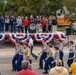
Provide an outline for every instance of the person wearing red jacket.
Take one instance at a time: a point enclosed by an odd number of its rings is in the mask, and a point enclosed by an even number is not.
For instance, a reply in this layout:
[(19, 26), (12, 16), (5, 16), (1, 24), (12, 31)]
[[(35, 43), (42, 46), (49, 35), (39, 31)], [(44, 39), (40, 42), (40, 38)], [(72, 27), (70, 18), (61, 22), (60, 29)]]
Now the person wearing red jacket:
[(16, 75), (36, 75), (36, 73), (31, 70), (30, 69), (30, 64), (28, 60), (23, 60), (22, 63), (22, 70), (16, 73)]
[(43, 19), (41, 21), (42, 28), (42, 32), (45, 32), (46, 30), (47, 22), (45, 17), (43, 17)]
[(25, 33), (27, 33), (27, 31), (29, 23), (29, 22), (27, 15), (23, 21), (23, 24), (25, 28)]

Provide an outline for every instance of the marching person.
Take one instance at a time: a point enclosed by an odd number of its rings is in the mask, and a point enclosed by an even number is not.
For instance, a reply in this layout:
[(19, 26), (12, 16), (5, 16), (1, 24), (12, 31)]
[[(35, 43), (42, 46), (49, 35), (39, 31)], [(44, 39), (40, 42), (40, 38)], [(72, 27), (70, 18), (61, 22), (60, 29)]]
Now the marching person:
[(56, 66), (49, 71), (49, 75), (69, 75), (68, 70), (64, 67), (62, 67), (62, 61), (59, 59), (58, 59), (54, 62), (56, 62)]
[(44, 68), (45, 72), (43, 72), (43, 74), (47, 74), (48, 72), (49, 67), (52, 68), (52, 63), (50, 63), (54, 61), (53, 56), (52, 49), (52, 45), (50, 43), (47, 47), (47, 58), (45, 58), (45, 64)]
[(63, 45), (61, 40), (59, 40), (59, 44), (58, 47), (59, 47), (60, 59), (62, 62), (62, 66), (64, 66), (63, 59), (64, 54), (63, 51)]
[(29, 43), (28, 43), (31, 53), (31, 54), (35, 59), (36, 61), (38, 57), (33, 53), (33, 50), (34, 42), (31, 36), (29, 34)]
[(15, 43), (15, 55), (13, 56), (12, 63), (12, 71), (16, 71), (16, 63), (18, 59), (19, 53), (16, 54), (17, 51), (19, 47), (18, 44), (18, 40), (16, 40)]
[[(37, 54), (40, 55), (41, 53), (40, 60), (39, 60), (39, 69), (43, 69), (43, 60), (45, 61), (46, 57), (47, 57), (47, 43), (46, 43), (46, 39), (44, 39), (42, 40), (42, 44), (43, 44), (42, 51)], [(42, 54), (41, 54), (42, 53)]]
[(52, 67), (55, 67), (56, 63), (54, 62), (58, 59), (60, 59), (59, 49), (56, 45), (54, 48), (55, 51), (53, 55), (54, 61), (52, 63)]
[(18, 54), (19, 54), (18, 57), (18, 59), (16, 65), (17, 70), (20, 71), (22, 69), (21, 64), (21, 63), (23, 59), (23, 55), (24, 49), (22, 45), (22, 42), (19, 41), (18, 44), (19, 47), (15, 55)]
[(74, 47), (74, 42), (73, 41), (69, 41), (69, 45), (68, 43), (69, 47), (69, 55), (67, 63), (69, 67), (71, 67), (69, 66), (73, 63), (73, 59), (69, 59), (72, 58), (74, 56), (75, 46)]
[(30, 56), (31, 56), (30, 50), (27, 43), (25, 43), (24, 45), (23, 43), (24, 51), (24, 55), (23, 53), (24, 59), (24, 60), (28, 60), (30, 63), (31, 65), (32, 63), (32, 61)]

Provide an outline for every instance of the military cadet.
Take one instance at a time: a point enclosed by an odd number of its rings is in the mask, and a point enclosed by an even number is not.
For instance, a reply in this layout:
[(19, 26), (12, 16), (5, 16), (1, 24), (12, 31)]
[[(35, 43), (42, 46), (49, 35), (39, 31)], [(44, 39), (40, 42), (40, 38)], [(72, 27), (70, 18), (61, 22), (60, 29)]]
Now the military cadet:
[(10, 17), (10, 21), (11, 33), (14, 32), (15, 34), (15, 24), (16, 20), (14, 16), (13, 15)]
[(46, 60), (45, 63), (45, 67), (44, 68), (45, 72), (43, 72), (43, 74), (47, 74), (48, 72), (49, 67), (52, 68), (52, 63), (50, 63), (54, 61), (53, 56), (52, 49), (52, 45), (50, 43), (47, 47), (47, 58), (44, 60)]
[(24, 55), (24, 60), (28, 60), (30, 63), (31, 65), (32, 63), (32, 61), (30, 55), (31, 57), (31, 53), (27, 43), (26, 43), (24, 44), (23, 45), (24, 49), (24, 53), (23, 57)]
[(15, 55), (13, 56), (12, 63), (12, 71), (16, 71), (16, 63), (18, 59), (19, 54), (18, 53), (16, 54), (17, 51), (19, 46), (18, 45), (18, 40), (16, 40), (15, 43)]
[(55, 51), (53, 55), (54, 61), (52, 63), (52, 67), (55, 67), (56, 63), (54, 62), (58, 59), (60, 59), (59, 49), (56, 45), (54, 48)]
[[(39, 60), (39, 69), (43, 69), (43, 60), (45, 61), (45, 58), (47, 57), (47, 43), (46, 43), (46, 39), (44, 39), (42, 40), (42, 44), (43, 44), (42, 51), (40, 53), (37, 54), (40, 55), (41, 54), (41, 56), (40, 56), (40, 60)], [(41, 53), (42, 53), (42, 54)]]
[(64, 66), (63, 59), (64, 54), (63, 51), (63, 45), (61, 40), (59, 40), (59, 45), (58, 46), (60, 55), (60, 59), (62, 62), (62, 66)]
[(1, 16), (1, 32), (4, 32), (4, 18), (5, 17)]
[(18, 43), (19, 47), (16, 53), (17, 54), (19, 54), (18, 59), (16, 65), (17, 71), (20, 71), (22, 69), (21, 64), (21, 63), (23, 59), (23, 55), (24, 49), (22, 45), (22, 42), (19, 41)]
[(74, 47), (74, 42), (73, 41), (69, 41), (69, 45), (68, 43), (69, 47), (69, 55), (67, 63), (69, 67), (71, 67), (69, 66), (73, 63), (73, 59), (69, 59), (72, 58), (74, 56), (75, 46)]
[(31, 53), (31, 54), (35, 59), (36, 61), (38, 57), (36, 57), (38, 56), (33, 53), (34, 42), (31, 36), (29, 34), (29, 43), (28, 43)]

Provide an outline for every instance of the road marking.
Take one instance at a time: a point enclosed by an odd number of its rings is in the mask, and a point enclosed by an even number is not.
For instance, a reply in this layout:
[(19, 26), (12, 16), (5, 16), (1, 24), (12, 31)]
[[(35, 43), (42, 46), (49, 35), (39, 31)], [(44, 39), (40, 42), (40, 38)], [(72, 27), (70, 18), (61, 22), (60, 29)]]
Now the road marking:
[[(12, 64), (0, 64), (0, 67), (7, 66), (12, 66)], [(31, 63), (35, 65), (38, 64), (37, 62), (35, 63)]]

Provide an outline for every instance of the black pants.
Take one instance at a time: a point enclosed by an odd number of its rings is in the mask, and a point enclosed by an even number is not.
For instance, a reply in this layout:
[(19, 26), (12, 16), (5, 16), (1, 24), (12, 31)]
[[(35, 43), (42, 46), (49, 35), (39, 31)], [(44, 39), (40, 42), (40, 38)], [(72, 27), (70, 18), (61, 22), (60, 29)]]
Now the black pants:
[(25, 26), (25, 33), (27, 33), (27, 26)]
[(9, 23), (5, 23), (5, 31), (7, 32), (9, 29)]
[(18, 26), (18, 30), (19, 34), (21, 31), (23, 34), (23, 27), (22, 26)]
[(12, 32), (16, 33), (16, 30), (15, 25), (11, 25), (11, 34)]
[(46, 30), (46, 26), (43, 26), (42, 29), (43, 32), (47, 31)]
[(33, 50), (33, 46), (30, 47), (32, 48), (29, 47), (31, 51), (31, 55), (35, 58), (37, 58), (37, 56), (32, 52)]
[(49, 32), (52, 31), (51, 26), (52, 25), (48, 26), (48, 30)]

